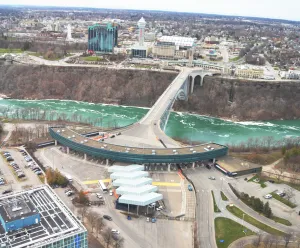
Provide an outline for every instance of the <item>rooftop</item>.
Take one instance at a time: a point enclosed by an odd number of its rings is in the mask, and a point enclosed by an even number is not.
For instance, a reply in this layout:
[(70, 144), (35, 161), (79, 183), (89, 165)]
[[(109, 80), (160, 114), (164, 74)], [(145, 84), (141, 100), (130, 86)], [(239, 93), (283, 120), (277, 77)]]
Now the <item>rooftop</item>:
[(130, 179), (117, 179), (114, 181), (113, 182), (113, 186), (128, 186), (137, 187), (153, 183), (151, 178), (146, 178), (142, 177), (144, 178), (139, 178), (134, 180)]
[[(137, 147), (133, 147), (117, 145), (108, 143), (111, 139), (115, 142), (119, 141), (118, 140), (118, 136), (113, 139), (109, 138), (105, 139), (104, 142), (96, 141), (92, 139), (86, 137), (70, 129), (66, 128), (52, 128), (54, 132), (58, 133), (64, 137), (69, 139), (75, 142), (83, 144), (87, 146), (92, 147), (109, 150), (110, 151), (120, 152), (127, 153), (135, 154), (154, 155), (152, 156), (159, 155), (181, 155), (185, 154), (186, 155), (196, 153), (203, 153), (208, 152), (207, 147), (208, 145), (215, 150), (222, 149), (225, 147), (214, 143), (209, 143), (195, 146), (191, 147), (173, 148), (142, 148), (138, 146), (138, 142), (136, 145)], [(184, 76), (177, 79), (180, 80), (185, 80)]]
[(115, 190), (118, 195), (130, 194), (128, 195), (142, 195), (146, 193), (155, 192), (158, 190), (158, 187), (153, 185), (142, 185), (144, 186), (136, 187), (125, 186), (121, 186)]
[(108, 172), (129, 172), (138, 171), (142, 171), (144, 170), (144, 166), (143, 165), (139, 165), (133, 164), (131, 165), (125, 166), (115, 165), (111, 166), (108, 168)]
[[(39, 214), (41, 219), (40, 223), (7, 233), (5, 231), (1, 225), (0, 228), (0, 241), (1, 247), (12, 248), (35, 248), (44, 246), (57, 240), (61, 240), (65, 236), (78, 234), (86, 231), (85, 227), (81, 224), (66, 206), (61, 201), (49, 186), (43, 185), (30, 190), (18, 192), (0, 197), (0, 205), (2, 209), (7, 208), (16, 202), (18, 202), (23, 209), (23, 212), (31, 213), (32, 210)], [(8, 213), (11, 217), (16, 219), (21, 218), (16, 211), (11, 210), (12, 212), (16, 212), (16, 214)]]
[(115, 172), (110, 175), (110, 178), (114, 180), (115, 179), (123, 179), (121, 178), (128, 179), (135, 179), (149, 176), (148, 172), (144, 171), (135, 171), (133, 172)]
[(164, 42), (174, 42), (176, 46), (185, 47), (192, 47), (194, 44), (194, 39), (192, 38), (187, 37), (173, 36), (161, 36), (163, 37), (159, 38), (159, 41)]
[(7, 222), (13, 221), (19, 219), (23, 217), (32, 216), (30, 215), (36, 214), (36, 210), (30, 199), (21, 199), (15, 198), (17, 199), (11, 199), (10, 201), (4, 202), (0, 206), (0, 214), (4, 221)]
[(125, 204), (136, 205), (141, 206), (145, 206), (157, 201), (162, 200), (163, 198), (162, 194), (152, 192), (150, 193), (149, 193), (141, 195), (134, 195), (128, 194), (123, 195), (119, 198), (119, 202)]

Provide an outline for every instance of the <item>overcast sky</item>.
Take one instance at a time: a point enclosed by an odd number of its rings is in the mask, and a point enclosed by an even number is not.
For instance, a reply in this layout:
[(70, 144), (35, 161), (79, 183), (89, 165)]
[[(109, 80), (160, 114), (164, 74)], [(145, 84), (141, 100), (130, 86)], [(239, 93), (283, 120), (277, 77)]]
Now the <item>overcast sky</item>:
[(59, 6), (73, 6), (86, 7), (109, 8), (131, 9), (152, 10), (165, 10), (174, 11), (191, 12), (215, 14), (236, 15), (246, 16), (265, 17), (276, 18), (300, 21), (300, 0), (218, 0), (111, 0), (53, 0), (49, 1), (37, 0), (0, 0), (0, 4), (19, 5), (36, 5)]

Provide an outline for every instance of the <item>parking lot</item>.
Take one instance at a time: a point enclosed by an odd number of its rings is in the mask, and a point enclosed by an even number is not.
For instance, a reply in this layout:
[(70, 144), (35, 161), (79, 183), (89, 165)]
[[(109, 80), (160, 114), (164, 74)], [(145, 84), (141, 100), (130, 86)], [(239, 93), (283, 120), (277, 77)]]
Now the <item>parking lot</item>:
[[(266, 182), (267, 187), (263, 188), (261, 186), (259, 183), (251, 182), (244, 181), (244, 177), (239, 177), (233, 185), (237, 185), (238, 189), (242, 192), (248, 193), (250, 196), (254, 196), (260, 198), (264, 202), (269, 202), (271, 208), (274, 215), (287, 219), (294, 225), (300, 225), (300, 218), (299, 214), (300, 208), (300, 192), (293, 189), (293, 192), (295, 195), (291, 201), (295, 203), (298, 206), (295, 208), (291, 208), (279, 201), (275, 199), (265, 199), (264, 196), (272, 192), (277, 191), (283, 192), (292, 188), (285, 184), (278, 184), (274, 183)], [(248, 178), (251, 178), (251, 174)]]
[[(0, 161), (0, 169), (2, 173), (1, 177), (4, 179), (5, 183), (4, 185), (0, 185), (0, 188), (1, 192), (8, 190), (16, 191), (32, 187), (32, 186), (41, 184), (41, 182), (37, 174), (35, 174), (29, 167), (25, 167), (28, 166), (28, 162), (25, 161), (24, 156), (16, 149), (4, 149), (6, 150), (1, 149), (1, 154), (5, 153), (3, 152), (8, 152), (13, 159), (15, 161), (12, 161), (8, 162), (6, 158), (3, 156), (1, 156)], [(19, 167), (14, 167), (18, 170), (20, 170), (24, 173), (25, 177), (19, 178), (18, 177), (16, 172), (12, 165), (10, 165), (11, 162), (15, 162), (15, 164)]]

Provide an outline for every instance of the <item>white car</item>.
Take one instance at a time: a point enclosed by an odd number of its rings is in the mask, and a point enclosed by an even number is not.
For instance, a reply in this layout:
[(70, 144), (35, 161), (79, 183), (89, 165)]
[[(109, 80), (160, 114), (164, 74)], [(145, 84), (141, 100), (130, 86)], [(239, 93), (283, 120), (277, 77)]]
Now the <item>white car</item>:
[(215, 177), (211, 176), (210, 175), (209, 179), (214, 180), (215, 180)]
[(115, 234), (120, 234), (120, 232), (119, 231), (115, 229), (111, 229), (111, 232)]
[(270, 194), (268, 194), (263, 197), (266, 199), (271, 199), (272, 197), (272, 195)]
[(103, 198), (101, 194), (100, 193), (96, 193), (96, 195), (99, 199)]

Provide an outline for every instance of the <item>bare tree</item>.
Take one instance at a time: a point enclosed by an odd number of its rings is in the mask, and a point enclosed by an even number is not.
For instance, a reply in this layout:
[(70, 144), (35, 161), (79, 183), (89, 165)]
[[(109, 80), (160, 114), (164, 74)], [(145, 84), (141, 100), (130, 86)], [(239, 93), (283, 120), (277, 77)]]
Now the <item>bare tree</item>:
[(293, 189), (289, 187), (289, 188), (285, 190), (286, 195), (286, 199), (289, 201), (291, 201), (294, 197), (295, 196), (294, 189)]
[(114, 239), (113, 247), (116, 248), (123, 248), (124, 246), (124, 238), (120, 236), (115, 240)]
[(100, 234), (105, 225), (104, 220), (103, 222), (103, 217), (99, 216), (96, 221), (96, 228), (97, 236), (98, 238), (98, 234)]
[(252, 242), (253, 246), (258, 247), (260, 245), (262, 238), (262, 233), (260, 232), (259, 231), (256, 237)]
[(288, 247), (289, 242), (290, 243), (292, 236), (293, 235), (289, 233), (289, 234), (284, 235), (284, 238), (283, 236), (285, 244), (285, 248)]
[(95, 227), (96, 227), (97, 219), (97, 215), (94, 211), (90, 211), (87, 213), (87, 217), (90, 224), (92, 228), (92, 234)]
[(106, 245), (106, 248), (108, 248), (111, 243), (112, 243), (113, 239), (112, 233), (110, 229), (108, 228), (107, 227), (104, 231), (102, 236)]
[(86, 206), (82, 206), (84, 207), (80, 207), (78, 210), (78, 212), (81, 216), (82, 221), (84, 224), (84, 219), (86, 216), (88, 211), (88, 207)]

